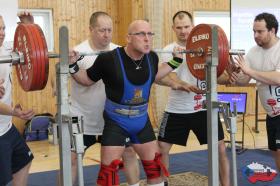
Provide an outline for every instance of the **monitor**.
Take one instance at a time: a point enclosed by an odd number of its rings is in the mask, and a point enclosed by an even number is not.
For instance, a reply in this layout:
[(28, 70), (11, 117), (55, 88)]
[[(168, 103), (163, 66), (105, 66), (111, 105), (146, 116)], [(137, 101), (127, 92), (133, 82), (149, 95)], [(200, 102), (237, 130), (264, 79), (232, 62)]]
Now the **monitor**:
[(239, 114), (244, 114), (246, 112), (247, 94), (246, 92), (218, 92), (218, 93), (217, 97), (218, 101), (229, 102), (230, 104), (230, 108), (232, 113), (234, 111), (233, 106), (234, 108), (234, 102), (236, 102), (237, 112)]

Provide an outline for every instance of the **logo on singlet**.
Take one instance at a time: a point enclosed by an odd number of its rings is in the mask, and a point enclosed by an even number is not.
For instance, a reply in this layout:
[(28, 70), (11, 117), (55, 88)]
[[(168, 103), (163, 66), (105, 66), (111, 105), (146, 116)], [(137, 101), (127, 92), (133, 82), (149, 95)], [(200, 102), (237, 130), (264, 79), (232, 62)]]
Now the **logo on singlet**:
[(143, 91), (140, 87), (140, 89), (136, 88), (134, 90), (134, 94), (132, 99), (130, 100), (125, 100), (126, 103), (133, 104), (137, 104), (142, 103), (146, 101), (143, 97)]
[(32, 152), (30, 150), (28, 153), (29, 158), (32, 154)]
[(126, 143), (130, 142), (130, 138), (128, 136), (125, 140)]

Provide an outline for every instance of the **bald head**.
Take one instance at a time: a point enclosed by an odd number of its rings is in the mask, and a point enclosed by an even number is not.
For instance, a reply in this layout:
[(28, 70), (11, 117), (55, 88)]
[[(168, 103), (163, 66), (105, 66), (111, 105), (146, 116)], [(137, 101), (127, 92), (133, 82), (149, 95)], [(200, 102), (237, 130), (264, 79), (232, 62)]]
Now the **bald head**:
[(152, 38), (154, 34), (152, 32), (151, 26), (147, 21), (143, 20), (135, 20), (130, 24), (128, 28), (127, 41), (127, 46), (126, 48), (129, 55), (138, 60), (139, 59), (144, 55), (142, 54), (146, 54), (150, 52), (152, 44)]
[(143, 20), (137, 20), (133, 21), (129, 26), (128, 29), (128, 33), (132, 33), (141, 31), (142, 27), (143, 29), (147, 29), (151, 30), (151, 26), (150, 25), (147, 21)]

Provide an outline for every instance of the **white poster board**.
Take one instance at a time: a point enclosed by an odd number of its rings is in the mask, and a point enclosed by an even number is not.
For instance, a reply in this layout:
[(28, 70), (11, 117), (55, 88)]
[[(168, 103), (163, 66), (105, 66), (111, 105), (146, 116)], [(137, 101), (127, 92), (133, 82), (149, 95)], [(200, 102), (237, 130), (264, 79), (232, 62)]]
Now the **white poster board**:
[(254, 42), (253, 24), (255, 16), (261, 13), (266, 12), (274, 14), (279, 22), (280, 20), (280, 4), (279, 0), (264, 0), (266, 1), (260, 0), (231, 0), (231, 47), (234, 48), (241, 48), (245, 49), (246, 54), (249, 50), (249, 49), (256, 45), (255, 40)]
[[(256, 45), (255, 40), (254, 42), (253, 23), (256, 15), (265, 12), (271, 13), (275, 15), (279, 23), (280, 19), (280, 5), (279, 0), (264, 0), (266, 1), (260, 0), (231, 0), (231, 47), (234, 48), (240, 48), (245, 49), (245, 53), (247, 53), (250, 49), (251, 48)], [(255, 83), (256, 81), (251, 79), (250, 83)], [(279, 37), (279, 31), (277, 34), (278, 34)]]

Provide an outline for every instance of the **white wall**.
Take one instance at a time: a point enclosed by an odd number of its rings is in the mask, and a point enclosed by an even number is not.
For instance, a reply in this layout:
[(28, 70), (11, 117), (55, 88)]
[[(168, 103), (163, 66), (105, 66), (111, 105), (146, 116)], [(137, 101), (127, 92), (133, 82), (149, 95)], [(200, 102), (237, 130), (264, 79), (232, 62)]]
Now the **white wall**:
[(3, 17), (5, 22), (6, 28), (6, 36), (5, 41), (11, 41), (15, 40), (12, 38), (14, 37), (15, 29), (17, 25), (17, 18), (18, 4), (17, 0), (0, 0), (0, 4), (1, 10), (0, 8), (0, 13)]
[(228, 39), (229, 42), (230, 40), (230, 12), (218, 11), (194, 11), (193, 15), (194, 19), (194, 24), (197, 25), (202, 23), (211, 24), (215, 24), (221, 27), (225, 33)]

